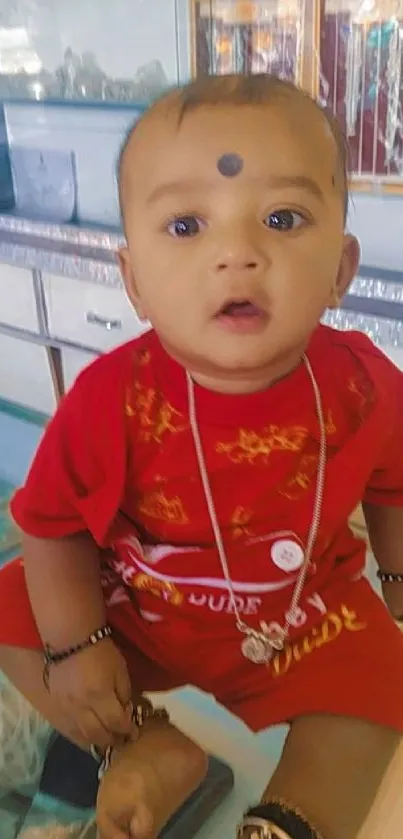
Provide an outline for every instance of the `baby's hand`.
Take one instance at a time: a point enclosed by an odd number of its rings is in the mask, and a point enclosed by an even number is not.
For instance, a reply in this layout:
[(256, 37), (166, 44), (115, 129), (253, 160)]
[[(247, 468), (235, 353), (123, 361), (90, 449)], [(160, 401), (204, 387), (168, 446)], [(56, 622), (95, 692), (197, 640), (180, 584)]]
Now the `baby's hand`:
[(94, 646), (88, 648), (66, 660), (51, 667), (49, 674), (49, 689), (52, 696), (58, 701), (63, 712), (87, 745), (96, 745), (102, 750), (111, 745), (115, 745), (131, 735), (133, 730), (132, 721), (132, 690), (129, 676), (124, 658), (111, 639), (107, 639)]
[(97, 822), (100, 839), (156, 839), (165, 824), (202, 782), (207, 771), (207, 759), (205, 753), (185, 735), (166, 722), (150, 720), (141, 730), (137, 742), (126, 745), (116, 757), (103, 779), (99, 789), (97, 807)]

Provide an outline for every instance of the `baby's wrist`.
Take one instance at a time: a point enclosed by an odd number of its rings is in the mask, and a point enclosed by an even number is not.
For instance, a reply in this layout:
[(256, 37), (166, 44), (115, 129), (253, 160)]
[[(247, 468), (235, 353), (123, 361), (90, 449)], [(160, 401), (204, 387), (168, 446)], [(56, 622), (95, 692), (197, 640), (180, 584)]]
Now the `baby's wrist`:
[(160, 735), (162, 731), (176, 732), (180, 734), (170, 721), (169, 715), (166, 709), (162, 707), (154, 707), (152, 703), (145, 696), (140, 696), (138, 702), (132, 706), (132, 717), (133, 727), (130, 737), (123, 742), (108, 748), (102, 756), (95, 747), (91, 747), (91, 752), (94, 758), (100, 762), (99, 777), (102, 778), (109, 769), (117, 760), (131, 755), (133, 749), (140, 738)]
[(44, 644), (43, 669), (43, 681), (45, 686), (49, 691), (49, 680), (50, 670), (54, 665), (59, 665), (75, 656), (94, 648), (100, 643), (111, 639), (113, 633), (110, 625), (106, 623), (98, 627), (76, 644), (67, 646), (62, 649), (56, 649), (47, 643)]

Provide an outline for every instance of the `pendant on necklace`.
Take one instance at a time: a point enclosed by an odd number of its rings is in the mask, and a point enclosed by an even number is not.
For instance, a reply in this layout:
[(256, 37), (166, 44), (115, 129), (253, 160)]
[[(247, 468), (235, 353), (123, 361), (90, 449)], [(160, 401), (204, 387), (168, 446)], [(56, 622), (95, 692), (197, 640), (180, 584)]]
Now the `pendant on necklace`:
[(268, 642), (273, 649), (278, 652), (282, 651), (284, 649), (285, 637), (285, 633), (282, 627), (276, 622), (272, 622), (269, 624), (261, 620), (260, 624), (261, 630), (263, 634), (267, 638)]
[(242, 640), (241, 650), (243, 655), (246, 659), (255, 664), (264, 664), (269, 662), (273, 654), (273, 650), (269, 642), (260, 637), (256, 637), (255, 635), (249, 635)]

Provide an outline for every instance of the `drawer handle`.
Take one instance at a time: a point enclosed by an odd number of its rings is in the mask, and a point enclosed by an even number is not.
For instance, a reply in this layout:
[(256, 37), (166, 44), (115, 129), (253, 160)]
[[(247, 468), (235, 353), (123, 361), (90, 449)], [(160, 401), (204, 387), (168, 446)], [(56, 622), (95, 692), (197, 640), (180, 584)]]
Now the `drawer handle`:
[(109, 331), (122, 329), (122, 321), (119, 319), (112, 319), (98, 315), (92, 311), (86, 313), (86, 320), (88, 324), (100, 326)]

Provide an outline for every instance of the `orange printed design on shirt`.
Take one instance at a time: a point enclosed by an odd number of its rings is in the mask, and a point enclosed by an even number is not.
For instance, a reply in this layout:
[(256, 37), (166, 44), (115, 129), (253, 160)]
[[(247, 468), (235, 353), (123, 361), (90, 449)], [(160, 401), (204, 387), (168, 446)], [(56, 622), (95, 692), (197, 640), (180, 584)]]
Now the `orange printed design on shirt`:
[(189, 427), (182, 414), (174, 408), (152, 388), (147, 388), (137, 382), (127, 390), (126, 399), (126, 414), (130, 417), (139, 417), (139, 440), (147, 443), (153, 441), (160, 444), (167, 433), (175, 434), (184, 431)]
[(326, 414), (325, 417), (325, 431), (327, 436), (331, 436), (337, 432), (337, 428), (334, 422), (332, 411), (329, 409)]
[(156, 484), (166, 484), (168, 483), (168, 479), (165, 477), (159, 474), (157, 474), (154, 476), (154, 480)]
[(340, 612), (329, 612), (319, 627), (313, 627), (309, 633), (300, 640), (286, 645), (284, 650), (275, 655), (268, 665), (274, 677), (279, 677), (285, 675), (293, 665), (300, 663), (302, 659), (310, 655), (322, 647), (335, 641), (345, 632), (359, 632), (367, 629), (367, 623), (360, 621), (355, 611), (348, 608), (345, 604), (341, 604)]
[(363, 375), (348, 378), (348, 391), (356, 397), (358, 412), (359, 426), (363, 420), (367, 417), (374, 404), (374, 395), (372, 383)]
[(143, 367), (149, 365), (151, 361), (152, 356), (150, 350), (144, 348), (138, 352), (137, 357), (139, 364)]
[(253, 511), (245, 508), (241, 506), (237, 506), (233, 512), (231, 519), (232, 534), (234, 539), (237, 539), (243, 536), (254, 536), (253, 532), (249, 529), (249, 525), (253, 517)]
[(184, 525), (188, 523), (189, 519), (182, 502), (178, 496), (168, 499), (162, 490), (154, 490), (144, 495), (138, 502), (136, 506), (138, 511), (144, 515), (150, 518), (161, 521)]
[(315, 453), (311, 455), (305, 454), (300, 459), (298, 463), (296, 472), (283, 486), (278, 488), (278, 493), (289, 500), (296, 501), (311, 487), (312, 482), (316, 476), (318, 461), (318, 457)]
[(137, 573), (132, 580), (132, 587), (139, 591), (145, 591), (159, 598), (163, 598), (173, 605), (180, 606), (183, 601), (183, 594), (177, 589), (175, 585), (169, 582), (156, 579), (155, 578), (144, 573)]
[[(313, 481), (316, 477), (318, 465), (318, 454), (301, 454), (301, 456), (297, 463), (296, 472), (288, 479), (284, 485), (278, 488), (278, 493), (289, 500), (296, 501), (311, 487)], [(329, 408), (325, 416), (325, 431), (327, 437), (334, 435), (337, 431), (332, 412)]]
[(261, 435), (252, 430), (240, 429), (238, 433), (238, 438), (233, 442), (217, 442), (215, 451), (220, 454), (225, 454), (234, 463), (248, 462), (252, 464), (260, 459), (266, 464), (273, 451), (296, 452), (301, 451), (308, 435), (308, 429), (300, 426), (283, 427), (272, 425), (262, 431)]

